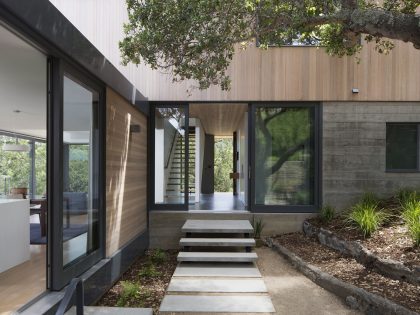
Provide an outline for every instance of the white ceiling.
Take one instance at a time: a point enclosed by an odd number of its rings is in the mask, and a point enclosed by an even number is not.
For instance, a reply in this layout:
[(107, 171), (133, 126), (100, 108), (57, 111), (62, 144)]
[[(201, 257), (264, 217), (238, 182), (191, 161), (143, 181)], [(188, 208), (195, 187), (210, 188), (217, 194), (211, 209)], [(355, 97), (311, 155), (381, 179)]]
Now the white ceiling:
[[(46, 138), (46, 109), (47, 61), (46, 56), (0, 25), (0, 129), (43, 138)], [(19, 114), (14, 113), (13, 110), (21, 110)]]
[[(47, 57), (42, 53), (0, 25), (0, 129), (21, 134), (42, 138), (46, 139), (47, 95)], [(98, 100), (98, 95), (71, 79), (64, 77), (64, 141), (82, 143), (89, 142), (92, 112), (92, 102)], [(17, 109), (21, 113), (14, 113)]]

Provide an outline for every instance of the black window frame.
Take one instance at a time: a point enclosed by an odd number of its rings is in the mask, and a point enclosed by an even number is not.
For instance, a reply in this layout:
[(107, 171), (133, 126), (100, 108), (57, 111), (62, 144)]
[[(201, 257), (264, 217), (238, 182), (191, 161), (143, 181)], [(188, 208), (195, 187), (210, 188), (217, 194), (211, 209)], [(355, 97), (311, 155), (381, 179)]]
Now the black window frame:
[[(420, 122), (388, 122), (386, 123), (385, 132), (385, 172), (388, 173), (420, 173)], [(406, 169), (388, 168), (387, 164), (388, 156), (388, 126), (393, 126), (398, 125), (413, 125), (417, 126), (417, 151), (416, 149), (417, 156), (416, 160), (417, 164), (416, 168), (412, 169)]]
[[(105, 187), (106, 155), (105, 146), (106, 142), (106, 104), (105, 100), (106, 86), (98, 80), (82, 69), (77, 68), (61, 59), (50, 57), (48, 61), (49, 76), (48, 83), (48, 120), (47, 137), (49, 145), (47, 150), (48, 162), (48, 176), (47, 180), (48, 202), (49, 207), (48, 216), (49, 223), (48, 228), (49, 244), (48, 248), (49, 284), (51, 290), (58, 291), (68, 284), (72, 278), (79, 276), (105, 257), (106, 249), (106, 237), (105, 233), (106, 215), (105, 207), (106, 203)], [(97, 171), (94, 175), (98, 182), (98, 227), (99, 241), (98, 248), (65, 266), (63, 262), (63, 196), (63, 113), (64, 75), (68, 75), (98, 92), (99, 96), (97, 107), (97, 114), (98, 134), (97, 145), (92, 148), (97, 159)]]

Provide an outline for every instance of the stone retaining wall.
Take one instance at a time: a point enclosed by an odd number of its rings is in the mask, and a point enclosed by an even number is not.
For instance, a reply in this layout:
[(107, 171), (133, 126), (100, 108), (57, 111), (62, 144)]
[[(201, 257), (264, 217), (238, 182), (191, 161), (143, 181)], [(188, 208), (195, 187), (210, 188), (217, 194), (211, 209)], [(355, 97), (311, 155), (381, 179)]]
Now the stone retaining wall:
[(356, 259), (356, 261), (366, 266), (374, 269), (379, 273), (385, 276), (393, 279), (405, 281), (415, 285), (420, 285), (420, 266), (416, 266), (412, 269), (397, 261), (378, 257), (364, 247), (359, 243), (354, 241), (347, 241), (340, 238), (331, 232), (325, 229), (316, 227), (307, 221), (305, 221), (303, 225), (303, 232), (310, 237), (317, 237), (320, 243), (338, 251), (343, 254), (350, 256)]

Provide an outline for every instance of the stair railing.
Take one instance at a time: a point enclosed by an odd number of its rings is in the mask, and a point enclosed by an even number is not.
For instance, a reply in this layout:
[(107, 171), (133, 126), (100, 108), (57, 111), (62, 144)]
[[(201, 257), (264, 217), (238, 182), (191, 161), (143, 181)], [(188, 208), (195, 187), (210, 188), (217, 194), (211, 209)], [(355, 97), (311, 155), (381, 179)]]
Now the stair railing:
[(167, 158), (166, 159), (165, 165), (165, 169), (167, 169), (169, 165), (173, 149), (174, 149), (177, 137), (178, 132), (175, 132), (173, 136), (171, 147)]
[(84, 315), (84, 293), (83, 282), (81, 278), (74, 278), (70, 283), (65, 292), (65, 294), (56, 312), (56, 315), (64, 315), (67, 310), (72, 306), (74, 301), (73, 298), (76, 293), (76, 315)]

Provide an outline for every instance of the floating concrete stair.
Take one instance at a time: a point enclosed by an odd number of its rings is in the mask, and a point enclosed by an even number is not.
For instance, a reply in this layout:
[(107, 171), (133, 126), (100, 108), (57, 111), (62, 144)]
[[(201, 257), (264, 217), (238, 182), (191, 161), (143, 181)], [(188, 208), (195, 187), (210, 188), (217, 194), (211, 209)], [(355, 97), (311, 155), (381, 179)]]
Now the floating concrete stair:
[(176, 278), (171, 281), (168, 287), (167, 292), (190, 292), (213, 293), (264, 293), (268, 291), (263, 280), (261, 279), (218, 279), (198, 278), (194, 279), (188, 278)]
[(253, 228), (248, 220), (187, 220), (182, 228), (182, 232), (187, 233), (244, 233), (249, 234), (253, 233)]
[(240, 262), (255, 262), (258, 258), (256, 253), (252, 252), (248, 253), (238, 252), (179, 252), (177, 259), (180, 262)]
[[(113, 314), (124, 315), (153, 315), (153, 310), (150, 308), (132, 308), (110, 307), (106, 307), (88, 306), (84, 306), (84, 314), (87, 315), (109, 315)], [(66, 315), (76, 315), (76, 309), (77, 308), (73, 307), (66, 312)]]
[(259, 271), (256, 267), (254, 263), (217, 263), (219, 264), (202, 262), (200, 263), (194, 263), (188, 262), (186, 263), (180, 263), (176, 269), (173, 276), (176, 277), (203, 277), (220, 278), (218, 277), (227, 278), (261, 278), (261, 275)]
[(186, 246), (201, 246), (210, 247), (214, 246), (223, 247), (255, 247), (255, 240), (250, 238), (182, 238), (180, 241), (180, 245), (185, 247)]
[(172, 313), (177, 312), (184, 313), (204, 313), (208, 314), (217, 313), (271, 313), (275, 312), (273, 305), (269, 296), (257, 295), (252, 296), (248, 295), (166, 295), (164, 298), (160, 307), (160, 313)]
[[(247, 237), (253, 234), (253, 229), (248, 220), (187, 220), (181, 230), (187, 235), (180, 240), (180, 246), (189, 250), (198, 246), (207, 251), (181, 251), (178, 255), (179, 262), (160, 307), (159, 314), (236, 314), (273, 314), (275, 310), (270, 298), (267, 293), (267, 288), (255, 262), (258, 258), (256, 252), (250, 252), (255, 245), (255, 240)], [(196, 237), (203, 235), (206, 237)]]

